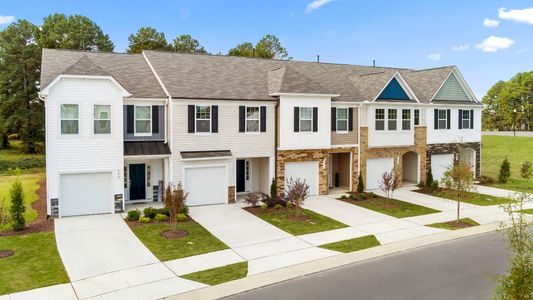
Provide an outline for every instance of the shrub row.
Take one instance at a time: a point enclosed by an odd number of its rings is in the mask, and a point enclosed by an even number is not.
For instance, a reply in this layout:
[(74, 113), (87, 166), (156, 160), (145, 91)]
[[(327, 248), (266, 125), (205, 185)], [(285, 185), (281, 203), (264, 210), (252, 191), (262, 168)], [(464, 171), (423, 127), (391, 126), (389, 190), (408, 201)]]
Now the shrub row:
[[(152, 220), (161, 221), (165, 221), (169, 219), (170, 214), (168, 208), (160, 208), (146, 207), (142, 212), (137, 209), (128, 211), (126, 219), (129, 221), (139, 221), (142, 223), (148, 223)], [(189, 208), (185, 205), (176, 216), (176, 221), (184, 221), (188, 219)]]
[(45, 158), (43, 157), (27, 157), (14, 161), (4, 160), (0, 160), (0, 171), (5, 171), (9, 169), (25, 169), (36, 168), (45, 167)]

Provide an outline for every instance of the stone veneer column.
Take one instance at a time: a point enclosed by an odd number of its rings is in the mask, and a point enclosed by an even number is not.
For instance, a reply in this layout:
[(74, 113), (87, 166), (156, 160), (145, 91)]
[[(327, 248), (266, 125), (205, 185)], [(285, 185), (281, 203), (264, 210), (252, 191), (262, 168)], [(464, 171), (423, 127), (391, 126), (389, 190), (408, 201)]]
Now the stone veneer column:
[(276, 167), (277, 173), (277, 179), (276, 177), (278, 194), (283, 195), (285, 188), (285, 162), (292, 162), (319, 161), (319, 194), (324, 195), (328, 193), (328, 159), (329, 149), (306, 149), (304, 150), (278, 150), (277, 155), (277, 163)]
[(228, 203), (231, 204), (236, 202), (236, 196), (235, 192), (236, 190), (235, 186), (228, 186)]

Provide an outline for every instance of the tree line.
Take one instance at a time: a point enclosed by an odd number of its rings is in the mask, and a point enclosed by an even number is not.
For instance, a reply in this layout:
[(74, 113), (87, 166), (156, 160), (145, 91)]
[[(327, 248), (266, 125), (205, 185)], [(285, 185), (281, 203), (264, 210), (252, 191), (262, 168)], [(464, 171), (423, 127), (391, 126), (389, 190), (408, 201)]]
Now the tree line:
[[(68, 15), (56, 13), (45, 17), (40, 27), (24, 19), (11, 24), (0, 32), (0, 122), (1, 148), (8, 148), (10, 144), (10, 134), (21, 140), (28, 153), (36, 153), (44, 140), (44, 103), (38, 96), (40, 85), (41, 54), (43, 48), (81, 50), (95, 52), (112, 52), (115, 46), (108, 34), (104, 33), (98, 25), (87, 17), (80, 15)], [(179, 35), (170, 42), (165, 38), (165, 34), (152, 27), (142, 27), (136, 32), (129, 35), (127, 53), (140, 53), (144, 50), (155, 50), (205, 54), (209, 53), (198, 40), (187, 34)], [(291, 59), (286, 49), (282, 46), (278, 37), (268, 34), (255, 43), (245, 42), (237, 45), (228, 51), (227, 55), (273, 59)]]

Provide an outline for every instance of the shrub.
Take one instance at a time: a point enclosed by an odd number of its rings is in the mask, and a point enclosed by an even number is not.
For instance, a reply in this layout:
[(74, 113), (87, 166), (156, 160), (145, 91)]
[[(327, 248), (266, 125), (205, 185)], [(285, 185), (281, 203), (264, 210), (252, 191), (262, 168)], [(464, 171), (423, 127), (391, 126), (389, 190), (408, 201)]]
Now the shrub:
[(347, 199), (347, 196), (346, 195), (342, 195), (341, 198), (342, 199)]
[(367, 198), (367, 194), (365, 193), (361, 193), (360, 195), (359, 193), (359, 198), (362, 199), (366, 199)]
[(12, 227), (15, 231), (19, 231), (24, 229), (26, 224), (25, 223), (24, 213), (26, 209), (24, 202), (24, 193), (22, 184), (18, 178), (12, 183), (10, 191), (11, 201), (10, 214), (11, 212)]
[(139, 220), (140, 223), (150, 223), (151, 221), (151, 219), (147, 217), (140, 217)]
[(300, 213), (301, 207), (306, 199), (309, 197), (309, 191), (310, 187), (305, 180), (301, 180), (298, 178), (294, 180), (291, 176), (287, 181), (286, 200), (292, 201), (296, 208), (296, 219), (298, 220), (300, 217)]
[(187, 215), (180, 212), (186, 207), (185, 203), (188, 195), (189, 194), (184, 192), (184, 191), (180, 182), (177, 186), (173, 187), (169, 184), (165, 190), (164, 197), (164, 206), (168, 209), (169, 213), (169, 217), (171, 226), (171, 230), (176, 231), (176, 220), (179, 220), (177, 215), (184, 215), (186, 220)]
[(435, 191), (439, 189), (439, 182), (437, 180), (433, 180), (431, 186), (430, 185), (431, 190)]
[(340, 177), (338, 172), (335, 173), (334, 183), (335, 187), (339, 187), (340, 185)]
[(267, 210), (268, 209), (268, 205), (265, 203), (264, 203), (260, 206), (262, 210)]
[(283, 208), (284, 207), (280, 204), (276, 204), (274, 207), (274, 209), (278, 209), (278, 210)]
[(350, 198), (353, 200), (357, 200), (357, 196), (354, 194), (350, 194), (349, 197)]
[(272, 198), (268, 197), (266, 199), (262, 200), (265, 204), (266, 203), (268, 208), (272, 208), (276, 205), (279, 204), (283, 206), (285, 206), (287, 201), (279, 197)]
[(520, 173), (521, 177), (527, 180), (530, 178), (533, 173), (533, 167), (531, 162), (527, 161), (526, 161), (521, 164)]
[(482, 175), (482, 176), (479, 177), (479, 183), (484, 184), (491, 184), (495, 182), (495, 180), (491, 177)]
[(149, 219), (154, 219), (157, 214), (157, 210), (151, 207), (148, 207), (144, 209), (143, 212), (144, 217), (151, 218)]
[(162, 207), (164, 208), (154, 209), (156, 213), (157, 214), (155, 215), (160, 214), (164, 215), (169, 216), (170, 212), (169, 212), (168, 208)]
[(128, 211), (126, 220), (127, 219), (129, 221), (135, 221), (139, 220), (140, 216), (141, 216), (141, 212), (137, 209), (136, 210), (132, 210)]
[(433, 178), (431, 166), (429, 166), (428, 169), (426, 176), (426, 183), (425, 181), (426, 186), (431, 188), (434, 180)]
[(272, 181), (270, 187), (270, 198), (276, 198), (277, 196), (277, 183), (275, 178), (272, 178)]
[(287, 203), (286, 201), (286, 206), (289, 210), (290, 209), (293, 207), (293, 203), (289, 201)]
[(9, 160), (0, 160), (0, 171), (5, 171), (11, 169), (25, 169), (45, 167), (45, 158), (43, 157), (25, 157), (13, 161)]
[(155, 219), (155, 220), (160, 222), (162, 221), (166, 221), (168, 220), (168, 216), (164, 214), (156, 214)]
[[(246, 195), (245, 195), (243, 199), (245, 203), (249, 206), (254, 207), (258, 206), (259, 202), (266, 198), (263, 195), (263, 193), (250, 193)], [(268, 198), (268, 195), (264, 195), (267, 196)]]
[(361, 173), (359, 173), (357, 189), (357, 192), (360, 193), (364, 192), (364, 186), (363, 179)]
[(507, 158), (505, 158), (500, 167), (500, 171), (499, 173), (498, 180), (502, 183), (506, 183), (509, 181), (510, 177), (510, 164)]
[(176, 220), (179, 222), (182, 222), (187, 221), (188, 217), (187, 215), (182, 213), (178, 213), (176, 216)]
[(371, 192), (369, 193), (368, 194), (369, 198), (376, 198), (377, 196), (375, 193)]
[(186, 214), (188, 215), (189, 213), (189, 208), (185, 203), (181, 208), (179, 212), (179, 213)]

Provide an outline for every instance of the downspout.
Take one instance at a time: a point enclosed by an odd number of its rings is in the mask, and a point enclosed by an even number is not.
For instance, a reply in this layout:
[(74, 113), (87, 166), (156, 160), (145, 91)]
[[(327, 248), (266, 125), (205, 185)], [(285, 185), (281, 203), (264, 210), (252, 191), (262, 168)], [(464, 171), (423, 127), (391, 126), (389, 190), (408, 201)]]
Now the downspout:
[(275, 133), (274, 137), (275, 141), (275, 147), (274, 168), (274, 180), (276, 181), (276, 185), (277, 187), (278, 170), (277, 172), (278, 160), (278, 152), (279, 142), (278, 144), (279, 136), (279, 111), (278, 113), (280, 99), (278, 98), (276, 102), (275, 109)]
[(358, 132), (358, 141), (357, 145), (358, 149), (358, 179), (360, 174), (361, 168), (361, 163), (360, 159), (361, 155), (361, 145), (360, 147), (361, 139), (360, 133), (361, 121), (361, 111), (363, 103), (362, 101), (360, 104), (359, 102), (358, 117), (358, 124), (357, 128)]

